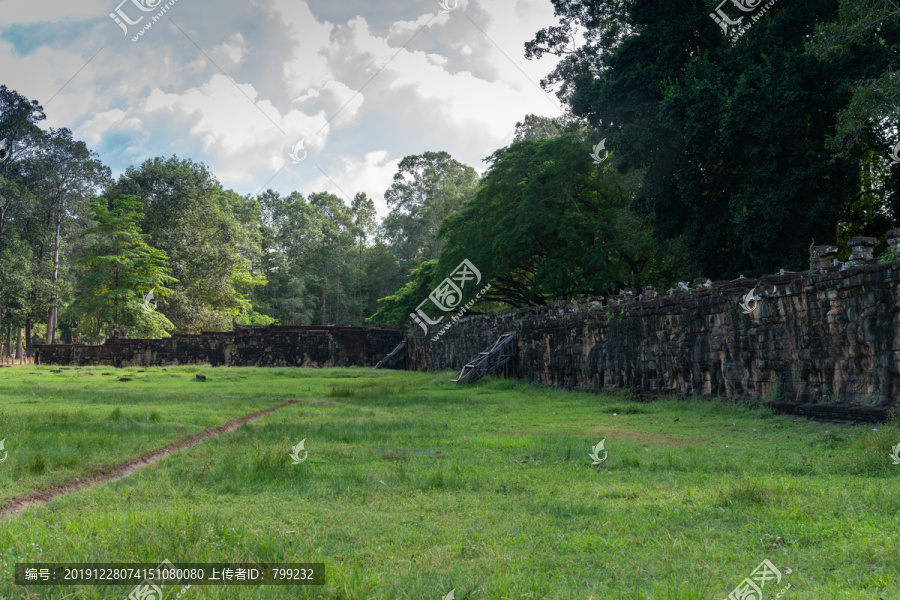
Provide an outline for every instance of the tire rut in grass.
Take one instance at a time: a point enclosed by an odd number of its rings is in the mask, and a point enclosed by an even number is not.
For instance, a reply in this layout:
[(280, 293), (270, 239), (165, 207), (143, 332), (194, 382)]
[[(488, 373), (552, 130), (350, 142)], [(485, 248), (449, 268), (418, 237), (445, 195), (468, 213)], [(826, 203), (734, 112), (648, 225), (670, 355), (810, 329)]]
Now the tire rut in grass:
[(44, 504), (58, 497), (124, 477), (153, 464), (174, 453), (187, 449), (208, 439), (229, 433), (242, 425), (259, 419), (272, 413), (297, 403), (299, 401), (293, 400), (283, 404), (236, 419), (187, 439), (147, 453), (139, 457), (131, 459), (93, 476), (66, 482), (53, 487), (13, 498), (0, 506), (0, 517), (14, 516), (29, 506)]

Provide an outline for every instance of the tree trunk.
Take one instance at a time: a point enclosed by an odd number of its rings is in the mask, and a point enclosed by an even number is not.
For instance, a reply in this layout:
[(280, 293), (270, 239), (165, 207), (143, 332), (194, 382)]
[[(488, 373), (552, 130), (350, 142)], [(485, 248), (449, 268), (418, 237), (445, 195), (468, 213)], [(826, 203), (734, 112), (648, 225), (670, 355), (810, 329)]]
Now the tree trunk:
[(61, 190), (58, 194), (55, 236), (53, 261), (52, 288), (50, 302), (50, 307), (48, 311), (48, 323), (45, 343), (49, 345), (54, 343), (56, 325), (58, 312), (56, 304), (58, 300), (57, 295), (56, 286), (58, 282), (61, 224), (65, 194)]
[(363, 316), (364, 309), (363, 304), (362, 277), (363, 279), (363, 256), (364, 242), (361, 241), (359, 248), (359, 259), (357, 271), (357, 286), (358, 292), (357, 296), (358, 308), (358, 314), (357, 319), (359, 327), (360, 326), (364, 325)]
[(32, 358), (34, 354), (34, 351), (32, 339), (32, 318), (30, 314), (26, 320), (25, 331), (25, 346), (26, 358)]
[[(48, 309), (47, 326), (47, 331), (45, 337), (45, 344), (51, 345), (55, 343), (55, 333), (56, 325), (55, 321), (56, 315), (53, 305)], [(51, 297), (51, 302), (55, 301), (53, 297)]]
[(322, 273), (321, 302), (321, 325), (328, 325), (327, 316), (326, 304), (327, 294), (327, 284), (328, 280), (327, 275), (327, 260), (323, 260), (322, 265), (323, 268)]
[[(32, 302), (30, 311), (26, 321), (26, 346), (29, 358), (34, 356), (34, 348), (32, 332), (33, 328), (35, 308), (38, 302), (38, 292), (36, 288), (32, 293)], [(41, 243), (35, 276), (35, 280), (39, 281), (41, 277), (44, 258), (46, 250), (46, 244)], [(45, 225), (49, 227), (49, 216)]]
[(11, 323), (7, 325), (6, 341), (5, 345), (8, 362), (12, 363), (12, 327)]
[(20, 325), (17, 328), (17, 333), (16, 354), (15, 358), (22, 364), (23, 354), (23, 329)]

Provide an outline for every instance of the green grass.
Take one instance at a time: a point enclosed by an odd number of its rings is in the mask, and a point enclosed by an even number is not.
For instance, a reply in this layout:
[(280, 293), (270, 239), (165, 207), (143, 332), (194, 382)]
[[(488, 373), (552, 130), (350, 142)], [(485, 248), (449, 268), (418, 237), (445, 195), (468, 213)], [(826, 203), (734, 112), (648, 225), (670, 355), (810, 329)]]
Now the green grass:
[[(309, 389), (321, 390), (321, 382), (315, 386), (298, 384), (307, 372), (282, 373), (272, 381), (255, 373), (195, 367), (156, 369), (71, 368), (67, 369), (23, 366), (0, 369), (0, 439), (4, 439), (9, 456), (0, 469), (0, 504), (13, 497), (79, 477), (89, 476), (126, 460), (192, 436), (241, 416), (266, 409), (302, 395)], [(199, 372), (205, 373), (209, 380), (200, 383), (194, 376)]]
[[(766, 599), (790, 582), (782, 599), (893, 600), (900, 598), (900, 470), (887, 455), (900, 440), (900, 427), (826, 425), (777, 416), (761, 409), (726, 402), (670, 399), (651, 403), (632, 402), (624, 395), (595, 395), (540, 388), (513, 381), (487, 379), (473, 386), (454, 386), (448, 374), (386, 372), (357, 369), (202, 369), (210, 381), (194, 382), (195, 369), (131, 370), (133, 381), (69, 371), (56, 374), (30, 367), (37, 377), (15, 369), (0, 369), (0, 438), (6, 436), (9, 459), (0, 465), (0, 480), (30, 491), (86, 470), (85, 464), (112, 464), (239, 416), (295, 399), (300, 402), (168, 458), (129, 477), (63, 497), (0, 524), (0, 596), (7, 598), (126, 598), (131, 587), (15, 587), (8, 578), (15, 562), (227, 562), (325, 562), (329, 581), (324, 587), (190, 588), (180, 598), (321, 598), (337, 600), (440, 599), (453, 588), (457, 599), (605, 599), (692, 600), (724, 598), (765, 559), (790, 572), (778, 587), (766, 586)], [(309, 459), (291, 466), (290, 448), (305, 437)], [(608, 459), (598, 468), (586, 456), (604, 438)]]

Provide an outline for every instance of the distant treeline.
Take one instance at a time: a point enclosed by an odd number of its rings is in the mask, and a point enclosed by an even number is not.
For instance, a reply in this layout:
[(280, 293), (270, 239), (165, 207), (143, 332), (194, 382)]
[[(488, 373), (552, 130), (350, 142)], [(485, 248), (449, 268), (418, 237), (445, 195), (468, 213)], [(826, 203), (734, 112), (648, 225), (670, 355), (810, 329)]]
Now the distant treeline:
[(467, 258), (492, 286), (471, 310), (484, 312), (651, 285), (661, 289), (691, 277), (729, 278), (803, 267), (811, 242), (839, 244), (856, 235), (875, 235), (898, 225), (900, 158), (895, 162), (900, 91), (900, 15), (884, 0), (793, 0), (775, 5), (736, 41), (723, 33), (704, 2), (555, 1), (559, 25), (540, 30), (524, 50), (528, 59), (556, 53), (563, 59), (542, 84), (565, 104), (566, 116), (554, 119), (529, 115), (517, 127), (515, 142), (490, 156), (484, 177), (440, 151), (405, 157), (385, 195), (391, 214), (378, 223), (372, 200), (362, 193), (349, 200), (328, 193), (243, 196), (223, 187), (205, 165), (177, 157), (150, 159), (114, 180), (108, 167), (67, 129), (42, 129), (43, 107), (5, 86), (0, 90), (0, 240), (0, 328), (12, 340), (20, 330), (26, 346), (38, 341), (102, 341), (116, 324), (132, 337), (231, 329), (232, 324), (402, 324), (437, 289), (440, 297), (454, 290), (440, 284)]

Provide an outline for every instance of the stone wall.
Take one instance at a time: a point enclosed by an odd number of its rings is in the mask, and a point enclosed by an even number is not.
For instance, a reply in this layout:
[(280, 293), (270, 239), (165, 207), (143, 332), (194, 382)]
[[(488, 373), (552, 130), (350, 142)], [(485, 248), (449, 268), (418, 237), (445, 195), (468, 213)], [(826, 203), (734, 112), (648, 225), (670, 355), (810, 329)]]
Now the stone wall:
[[(609, 388), (630, 389), (640, 395), (718, 396), (782, 401), (782, 410), (828, 416), (844, 405), (863, 418), (875, 418), (900, 404), (900, 261), (880, 264), (871, 257), (875, 238), (853, 238), (851, 261), (841, 264), (834, 260), (838, 248), (818, 245), (811, 250), (812, 271), (713, 282), (700, 278), (662, 295), (649, 287), (640, 292), (628, 289), (613, 297), (599, 297), (522, 309), (504, 314), (462, 317), (435, 342), (438, 325), (427, 336), (419, 329), (328, 327), (242, 327), (233, 332), (175, 336), (160, 340), (113, 339), (101, 346), (69, 345), (37, 346), (36, 355), (39, 364), (133, 366), (204, 364), (231, 366), (373, 366), (406, 338), (408, 356), (396, 366), (409, 369), (457, 370), (491, 346), (504, 332), (517, 331), (517, 354), (507, 373), (545, 385), (594, 391)], [(888, 233), (890, 247), (900, 250), (900, 229)]]
[(89, 366), (96, 365), (120, 367), (135, 366), (161, 366), (207, 364), (215, 366), (285, 366), (300, 367), (373, 366), (384, 356), (391, 352), (404, 338), (405, 330), (397, 328), (315, 327), (240, 327), (233, 332), (178, 335), (164, 339), (128, 339), (114, 338), (101, 345), (36, 345), (36, 364)]
[[(436, 342), (417, 328), (410, 332), (409, 369), (458, 369), (485, 350), (505, 332), (517, 331), (518, 355), (509, 367), (512, 374), (544, 385), (596, 391), (605, 388), (629, 388), (641, 395), (753, 397), (797, 403), (846, 404), (895, 407), (900, 390), (900, 261), (879, 265), (867, 250), (876, 240), (867, 237), (860, 253), (855, 253), (847, 264), (831, 266), (836, 247), (814, 248), (815, 272), (790, 273), (730, 281), (695, 280), (693, 288), (684, 284), (662, 296), (649, 287), (639, 296), (632, 289), (615, 298), (600, 297), (523, 309), (505, 314), (463, 317)], [(741, 307), (742, 300), (755, 310), (747, 315)]]

